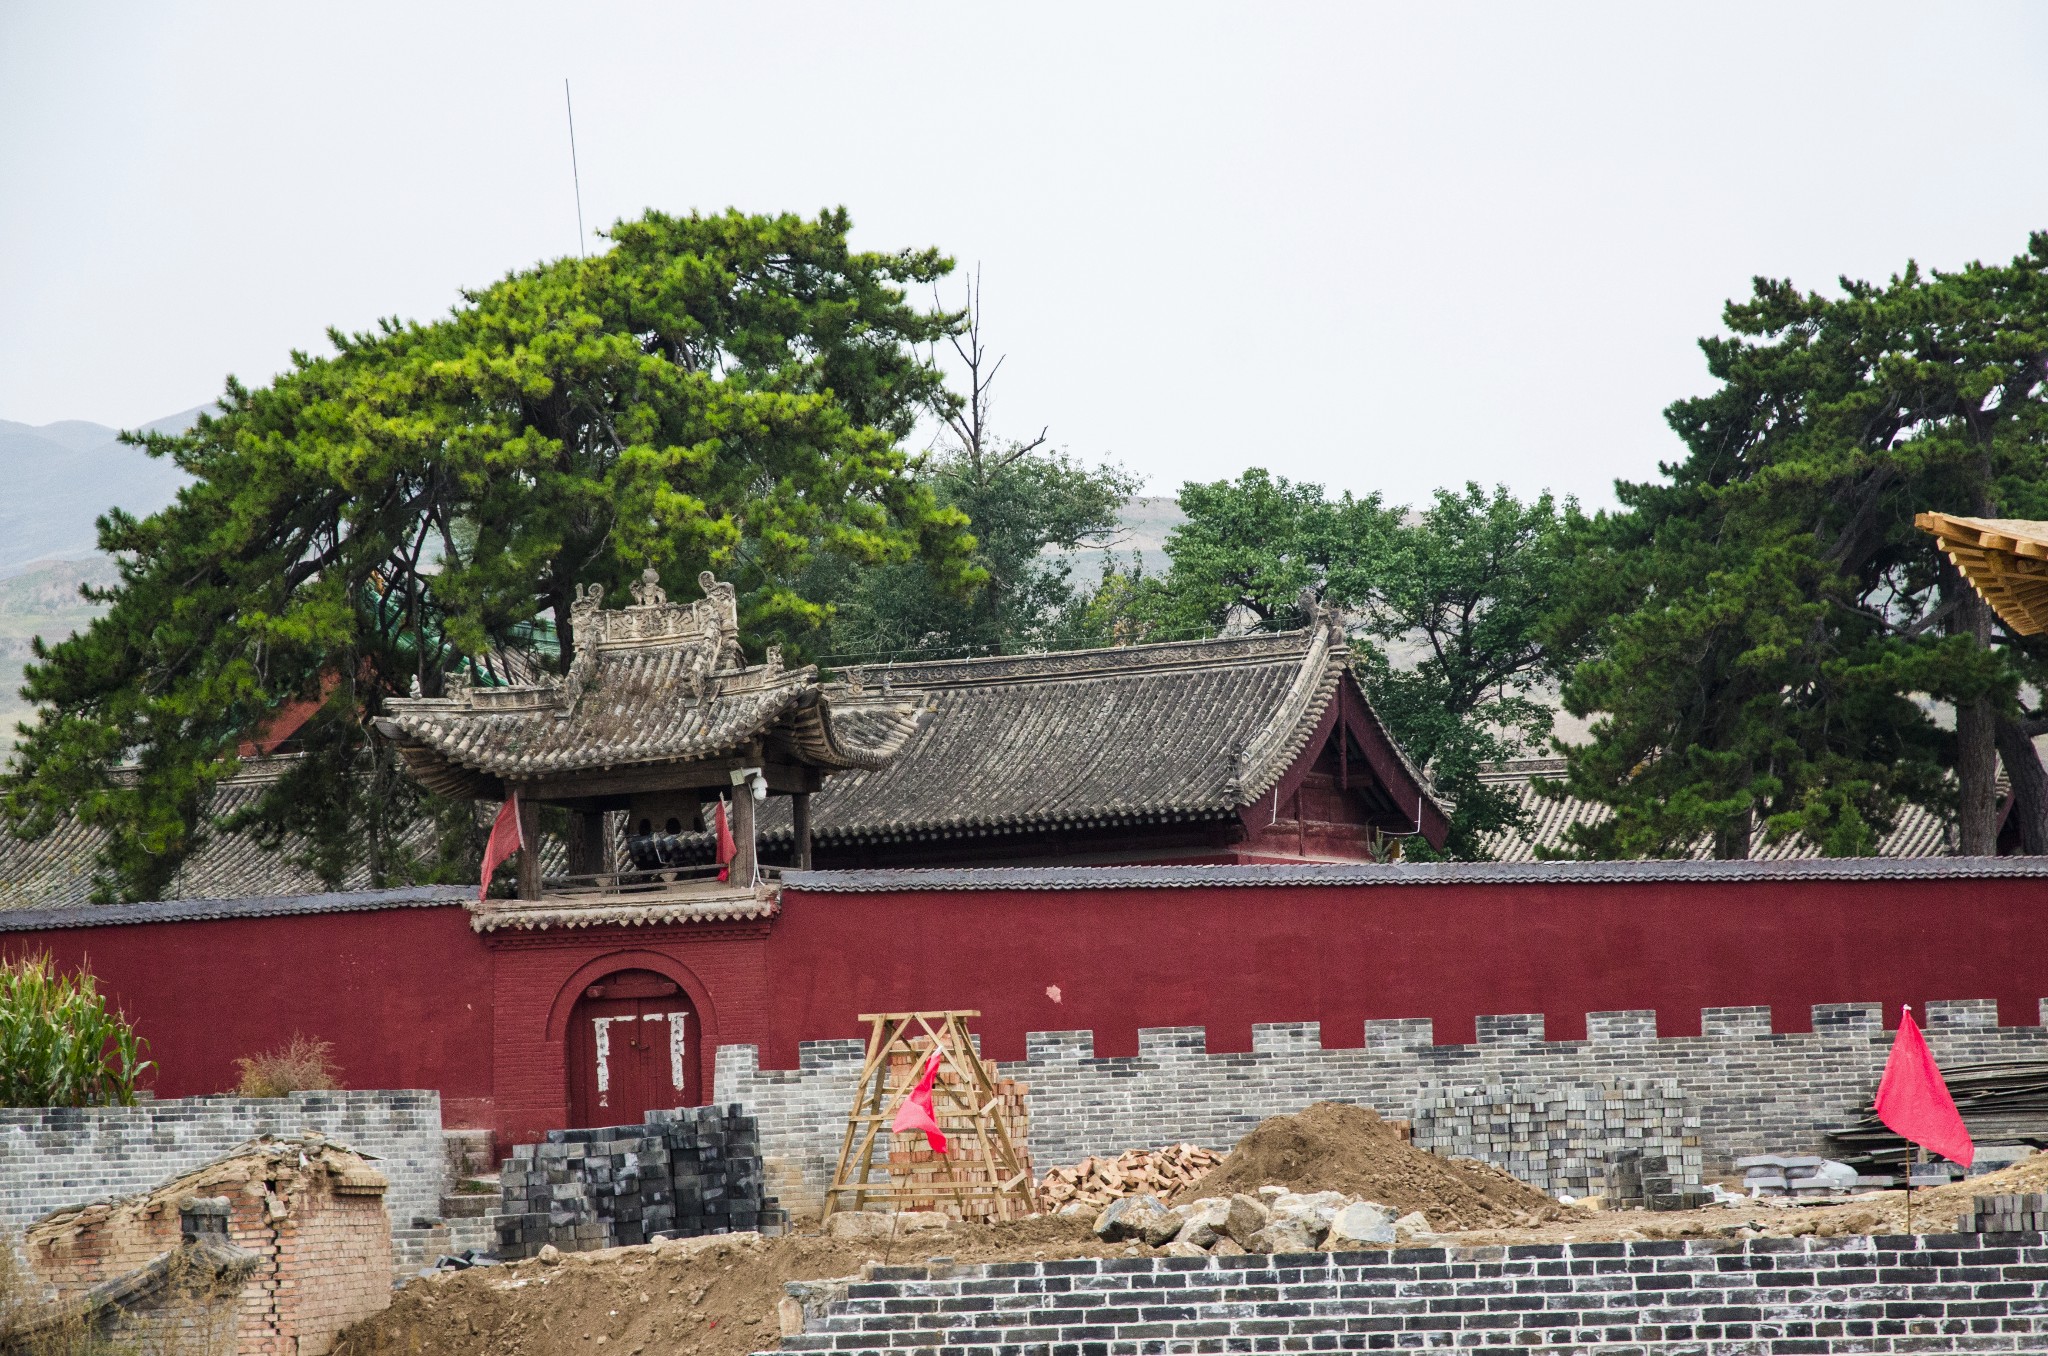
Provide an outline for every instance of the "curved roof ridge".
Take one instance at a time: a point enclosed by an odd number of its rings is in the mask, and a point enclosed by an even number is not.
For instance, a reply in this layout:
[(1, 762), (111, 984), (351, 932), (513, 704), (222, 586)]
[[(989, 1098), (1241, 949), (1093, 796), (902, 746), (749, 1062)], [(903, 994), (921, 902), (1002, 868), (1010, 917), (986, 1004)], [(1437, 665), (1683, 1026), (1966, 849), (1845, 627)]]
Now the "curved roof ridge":
[(910, 663), (851, 666), (846, 672), (856, 673), (865, 685), (887, 675), (892, 687), (961, 687), (987, 684), (1070, 679), (1100, 674), (1143, 673), (1275, 662), (1305, 652), (1313, 642), (1314, 628), (1234, 637), (1216, 637), (1077, 650), (1051, 651)]
[(1340, 642), (1333, 642), (1329, 623), (1316, 625), (1296, 675), (1266, 724), (1248, 740), (1233, 771), (1239, 804), (1247, 804), (1264, 794), (1285, 774), (1311, 736), (1335, 692), (1348, 651)]

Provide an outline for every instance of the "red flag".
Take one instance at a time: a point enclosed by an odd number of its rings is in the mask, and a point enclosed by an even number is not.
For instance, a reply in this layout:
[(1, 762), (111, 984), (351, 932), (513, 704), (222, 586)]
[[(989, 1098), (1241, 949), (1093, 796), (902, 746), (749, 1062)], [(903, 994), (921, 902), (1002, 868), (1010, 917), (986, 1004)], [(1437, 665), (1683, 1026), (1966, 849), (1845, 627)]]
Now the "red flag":
[(1911, 1142), (1968, 1167), (1974, 1159), (1974, 1145), (1937, 1066), (1908, 1007), (1904, 1011), (1873, 1106), (1882, 1123)]
[(498, 866), (525, 847), (516, 793), (501, 806), (494, 820), (483, 859), (482, 880), (479, 897), (480, 902), (487, 897), (492, 877)]
[(716, 845), (716, 859), (720, 867), (717, 879), (722, 882), (728, 880), (728, 867), (736, 855), (736, 845), (728, 824), (725, 803), (722, 798), (717, 805), (715, 821)]
[(934, 1048), (931, 1052), (920, 1079), (900, 1107), (892, 1123), (892, 1131), (899, 1133), (923, 1131), (932, 1149), (941, 1154), (945, 1153), (948, 1141), (936, 1121), (933, 1096), (933, 1086), (938, 1073), (942, 1056), (940, 1050)]

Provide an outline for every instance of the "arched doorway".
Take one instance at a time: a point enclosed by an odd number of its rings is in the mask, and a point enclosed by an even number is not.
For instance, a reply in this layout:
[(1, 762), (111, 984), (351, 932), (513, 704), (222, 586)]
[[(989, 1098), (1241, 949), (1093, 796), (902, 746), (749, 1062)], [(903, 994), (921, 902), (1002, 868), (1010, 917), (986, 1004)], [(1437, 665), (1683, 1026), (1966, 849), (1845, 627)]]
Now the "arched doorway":
[(622, 970), (587, 986), (576, 1001), (566, 1031), (572, 1126), (581, 1127), (638, 1124), (649, 1111), (701, 1103), (698, 1017), (688, 997), (674, 981), (650, 970)]

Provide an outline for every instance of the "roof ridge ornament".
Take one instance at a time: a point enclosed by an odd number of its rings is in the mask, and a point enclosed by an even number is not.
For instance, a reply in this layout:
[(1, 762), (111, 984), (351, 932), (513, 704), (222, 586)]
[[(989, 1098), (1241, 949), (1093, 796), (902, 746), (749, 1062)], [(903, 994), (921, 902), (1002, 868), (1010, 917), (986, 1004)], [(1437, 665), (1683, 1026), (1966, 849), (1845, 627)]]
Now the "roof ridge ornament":
[[(634, 607), (653, 608), (666, 606), (668, 599), (659, 582), (659, 571), (651, 566), (644, 569), (638, 582), (629, 587), (635, 601)], [(598, 585), (591, 585), (592, 589), (601, 593)], [(708, 570), (703, 577), (710, 578)]]

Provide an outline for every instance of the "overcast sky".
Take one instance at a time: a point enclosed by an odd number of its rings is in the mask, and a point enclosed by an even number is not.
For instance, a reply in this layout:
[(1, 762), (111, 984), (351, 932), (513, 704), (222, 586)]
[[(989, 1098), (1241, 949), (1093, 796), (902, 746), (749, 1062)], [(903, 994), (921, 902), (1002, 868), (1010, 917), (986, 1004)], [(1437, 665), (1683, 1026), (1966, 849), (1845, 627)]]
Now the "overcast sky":
[(585, 220), (592, 229), (644, 209), (851, 210), (864, 246), (936, 245), (983, 273), (992, 346), (1010, 354), (997, 391), (1000, 423), (1136, 469), (1157, 493), (1252, 466), (1409, 502), (1467, 478), (1609, 502), (1614, 477), (1645, 477), (1677, 450), (1659, 410), (1704, 385), (1696, 340), (1759, 272), (1828, 288), (1841, 273), (1882, 278), (1912, 256), (1936, 268), (2013, 255), (2048, 218), (2048, 8), (2021, 5), (1371, 6), (696, 4), (103, 6), (0, 0), (0, 419), (134, 424), (211, 399), (227, 373), (260, 383), (334, 326), (440, 315), (464, 287), (577, 247), (561, 81), (573, 81)]

